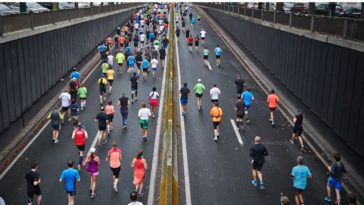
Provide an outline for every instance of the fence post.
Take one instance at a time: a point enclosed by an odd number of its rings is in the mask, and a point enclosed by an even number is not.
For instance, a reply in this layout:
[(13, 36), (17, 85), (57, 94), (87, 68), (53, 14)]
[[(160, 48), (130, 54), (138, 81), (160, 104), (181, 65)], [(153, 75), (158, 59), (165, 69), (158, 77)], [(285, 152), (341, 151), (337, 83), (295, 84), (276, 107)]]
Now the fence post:
[(292, 27), (292, 13), (290, 13), (289, 16), (289, 27)]
[(2, 16), (0, 16), (0, 36), (2, 37), (4, 33), (4, 17)]
[(348, 20), (346, 19), (345, 18), (343, 28), (343, 32), (342, 36), (345, 40), (347, 38), (348, 32)]
[(264, 9), (262, 9), (261, 12), (261, 20), (265, 19), (264, 18), (263, 14), (264, 16)]
[(29, 16), (30, 14), (30, 28), (33, 29), (34, 29), (34, 22), (32, 21), (34, 21), (33, 17), (34, 13), (30, 13)]
[(252, 16), (250, 17), (254, 18), (254, 10), (256, 9), (252, 9)]
[(275, 25), (276, 21), (276, 10), (274, 10), (273, 13), (273, 22)]
[(244, 16), (246, 16), (246, 7), (244, 7)]
[(55, 19), (55, 10), (50, 11), (52, 12), (52, 22), (54, 26), (56, 24)]
[(239, 10), (240, 6), (238, 6), (237, 9), (237, 14), (240, 14), (240, 8)]
[(310, 31), (313, 32), (314, 32), (314, 28), (315, 16), (313, 15), (311, 15), (311, 20)]

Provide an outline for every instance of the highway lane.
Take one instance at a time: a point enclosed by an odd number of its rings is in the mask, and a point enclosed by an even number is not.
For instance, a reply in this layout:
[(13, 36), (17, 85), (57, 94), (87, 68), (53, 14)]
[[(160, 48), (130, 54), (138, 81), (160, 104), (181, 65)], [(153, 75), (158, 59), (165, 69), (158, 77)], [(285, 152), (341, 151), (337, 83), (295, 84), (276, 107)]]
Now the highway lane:
[[(272, 128), (268, 120), (269, 116), (266, 106), (266, 96), (263, 92), (229, 51), (227, 47), (204, 20), (202, 15), (202, 23), (191, 30), (194, 37), (203, 27), (207, 32), (206, 44), (210, 51), (209, 60), (212, 70), (203, 67), (202, 46), (197, 52), (194, 47), (192, 54), (188, 52), (188, 47), (185, 41), (185, 33), (181, 31), (181, 36), (178, 43), (182, 82), (187, 82), (189, 87), (192, 92), (189, 98), (189, 111), (185, 117), (187, 144), (192, 200), (192, 204), (278, 204), (281, 191), (293, 201), (294, 192), (290, 175), (292, 167), (296, 165), (296, 157), (300, 155), (304, 156), (306, 164), (310, 168), (314, 178), (309, 181), (307, 190), (304, 194), (307, 204), (324, 204), (323, 198), (325, 195), (326, 171), (321, 162), (309, 151), (301, 154), (298, 146), (290, 144), (291, 128), (286, 120), (279, 112), (275, 113), (276, 128)], [(245, 146), (240, 146), (230, 121), (235, 118), (234, 104), (236, 91), (234, 83), (237, 73), (241, 74), (247, 84), (251, 88), (256, 100), (249, 111), (251, 124), (245, 128), (245, 132), (240, 132)], [(270, 154), (266, 159), (263, 171), (265, 190), (259, 190), (251, 186), (251, 168), (249, 154), (249, 148), (256, 135), (260, 135)], [(219, 101), (224, 113), (221, 125), (221, 139), (216, 144), (213, 140), (213, 129), (209, 113), (212, 105), (208, 93), (215, 82), (222, 92)], [(206, 89), (203, 99), (203, 111), (198, 112), (193, 87), (197, 82), (200, 77)], [(215, 55), (213, 50), (218, 43), (223, 50), (221, 67), (217, 68), (215, 64)], [(187, 19), (186, 26), (191, 28)]]

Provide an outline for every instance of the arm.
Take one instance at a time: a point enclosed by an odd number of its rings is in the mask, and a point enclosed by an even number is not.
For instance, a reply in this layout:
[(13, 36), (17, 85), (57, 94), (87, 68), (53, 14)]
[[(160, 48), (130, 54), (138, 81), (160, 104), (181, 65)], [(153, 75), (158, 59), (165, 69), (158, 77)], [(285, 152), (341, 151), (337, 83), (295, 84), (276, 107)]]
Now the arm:
[(71, 139), (74, 139), (75, 137), (75, 129), (72, 133), (72, 135)]
[(86, 140), (87, 138), (88, 140), (88, 132), (87, 134), (86, 130), (84, 130)]

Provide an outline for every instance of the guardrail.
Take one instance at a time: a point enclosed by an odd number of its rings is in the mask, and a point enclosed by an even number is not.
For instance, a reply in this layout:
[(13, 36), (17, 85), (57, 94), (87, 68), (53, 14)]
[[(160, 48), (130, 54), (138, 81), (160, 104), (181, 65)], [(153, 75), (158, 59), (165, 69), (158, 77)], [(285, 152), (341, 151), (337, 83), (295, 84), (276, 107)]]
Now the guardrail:
[(104, 6), (93, 7), (87, 8), (82, 8), (52, 11), (40, 13), (17, 14), (6, 16), (0, 16), (0, 36), (3, 36), (4, 33), (12, 32), (25, 29), (34, 29), (35, 27), (67, 21), (70, 21), (74, 19), (82, 19), (82, 18), (110, 12), (123, 9), (128, 8), (139, 5), (138, 3), (123, 3), (119, 4), (112, 4)]
[(199, 3), (201, 5), (234, 13), (239, 14), (252, 19), (256, 19), (264, 21), (271, 22), (274, 24), (280, 24), (295, 28), (308, 30), (314, 32), (339, 36), (343, 38), (358, 41), (364, 41), (364, 19), (355, 19), (339, 17), (332, 17), (313, 15), (305, 15), (287, 14), (283, 12), (263, 10), (264, 9), (256, 9), (248, 8), (244, 6), (239, 6), (221, 3)]

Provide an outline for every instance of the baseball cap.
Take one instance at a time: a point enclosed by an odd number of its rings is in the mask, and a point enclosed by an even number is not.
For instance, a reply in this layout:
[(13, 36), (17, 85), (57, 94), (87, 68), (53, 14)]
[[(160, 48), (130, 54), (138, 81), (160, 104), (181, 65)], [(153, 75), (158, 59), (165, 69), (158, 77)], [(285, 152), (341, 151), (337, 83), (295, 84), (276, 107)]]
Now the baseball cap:
[(201, 79), (196, 80), (199, 82), (201, 82)]
[(93, 146), (90, 150), (90, 153), (95, 153), (96, 151), (96, 150)]

